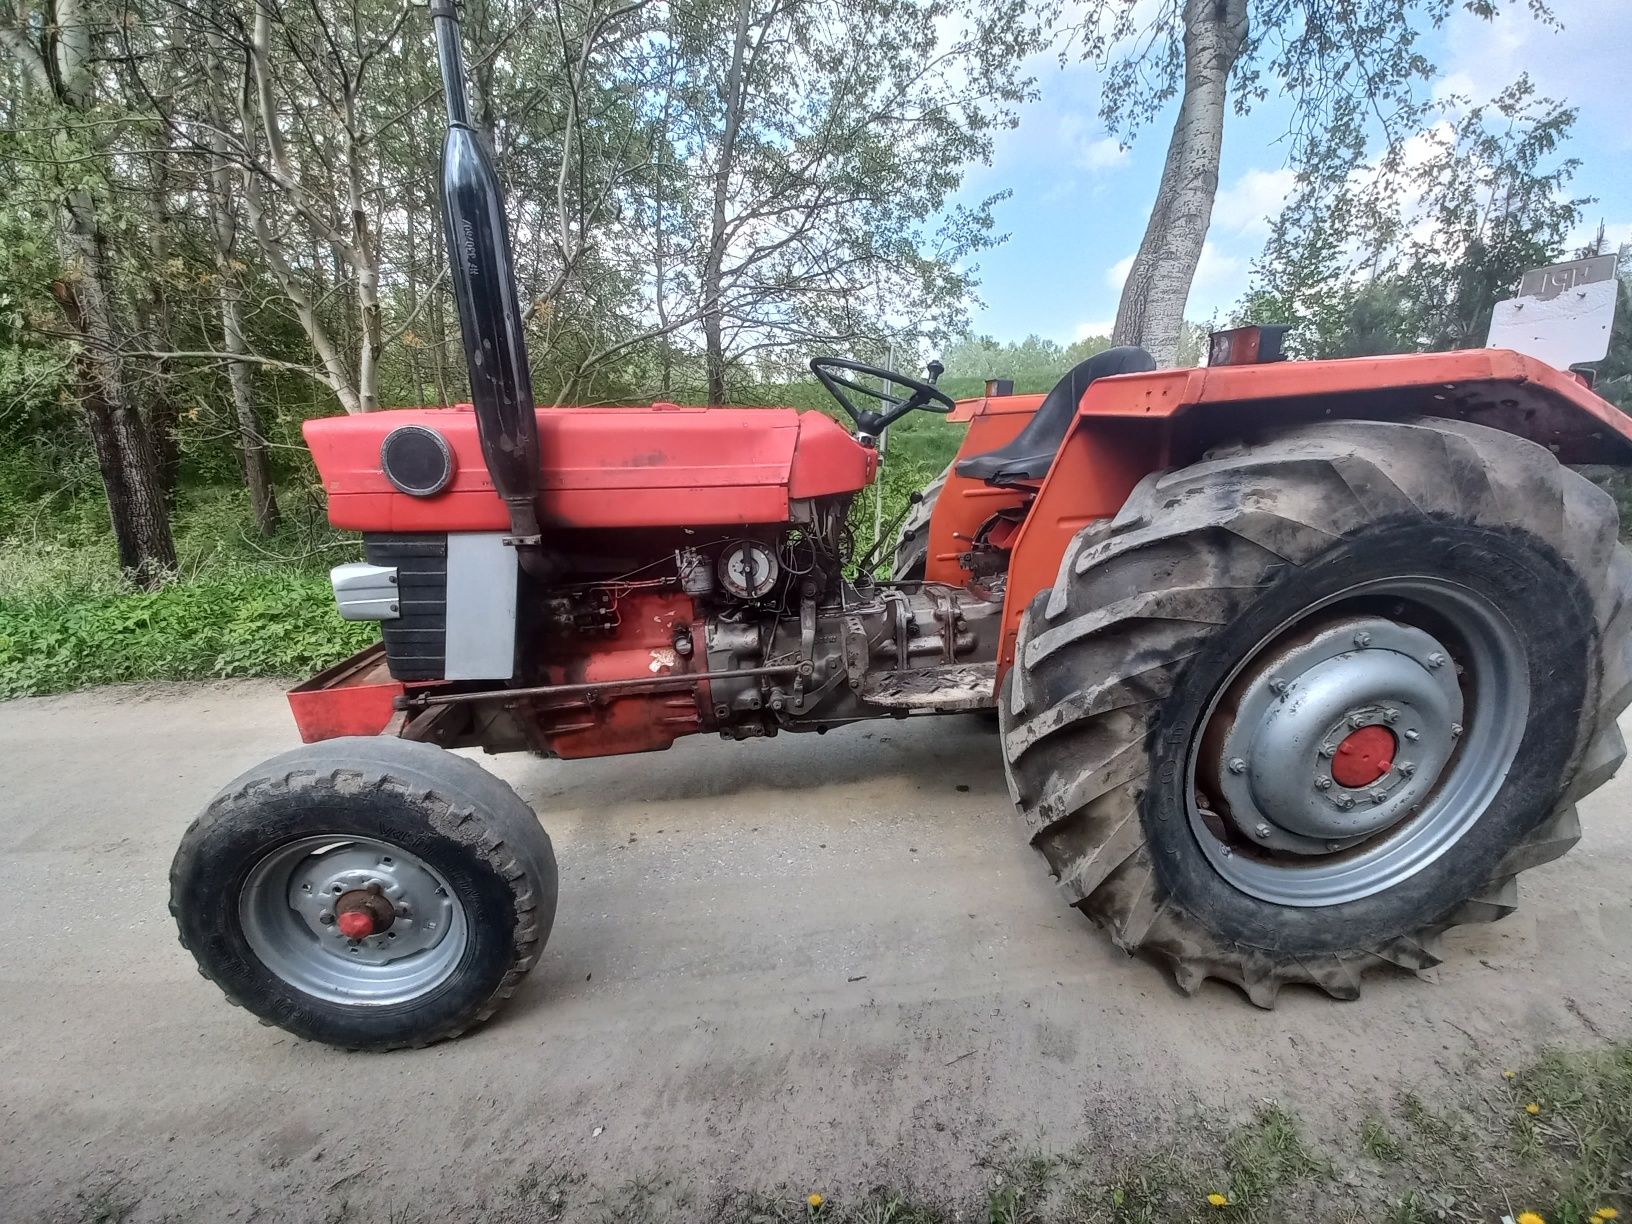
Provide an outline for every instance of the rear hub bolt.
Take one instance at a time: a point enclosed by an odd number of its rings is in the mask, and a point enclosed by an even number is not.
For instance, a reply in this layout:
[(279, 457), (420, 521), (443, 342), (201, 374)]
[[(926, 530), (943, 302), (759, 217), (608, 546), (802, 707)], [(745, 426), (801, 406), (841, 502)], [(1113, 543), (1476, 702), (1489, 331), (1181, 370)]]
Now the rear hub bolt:
[(1234, 774), (1240, 774), (1244, 772), (1246, 768), (1246, 762), (1243, 758), (1235, 757), (1229, 760), (1228, 765), (1230, 772)]
[(1444, 654), (1437, 652), (1432, 652), (1427, 657), (1425, 661), (1428, 668), (1435, 669), (1442, 667), (1446, 660)]
[(1270, 836), (1272, 831), (1270, 826), (1266, 823), (1259, 823), (1255, 828), (1255, 835), (1261, 839), (1266, 839)]
[(1354, 645), (1359, 648), (1363, 649), (1369, 646), (1372, 640), (1371, 634), (1364, 631), (1356, 633), (1353, 638)]

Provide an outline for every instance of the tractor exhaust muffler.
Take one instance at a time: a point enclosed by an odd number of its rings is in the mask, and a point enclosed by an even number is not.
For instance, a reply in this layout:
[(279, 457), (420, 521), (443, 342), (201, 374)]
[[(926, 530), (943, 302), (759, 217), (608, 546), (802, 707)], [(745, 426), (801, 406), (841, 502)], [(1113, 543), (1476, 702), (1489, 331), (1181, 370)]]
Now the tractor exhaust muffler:
[(517, 555), (528, 572), (547, 579), (537, 508), (540, 456), (535, 407), (500, 181), (483, 139), (470, 124), (457, 14), (452, 0), (432, 0), (430, 8), (447, 113), (440, 188), (450, 277), (454, 292), (482, 454), (496, 491), (508, 507)]

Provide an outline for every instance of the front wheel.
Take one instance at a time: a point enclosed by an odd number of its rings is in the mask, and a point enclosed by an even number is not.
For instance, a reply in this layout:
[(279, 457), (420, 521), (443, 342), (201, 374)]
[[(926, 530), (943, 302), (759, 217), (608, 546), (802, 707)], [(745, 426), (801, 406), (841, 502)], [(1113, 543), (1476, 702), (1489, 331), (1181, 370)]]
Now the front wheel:
[(551, 845), (532, 812), (510, 788), (472, 762), (430, 745), (389, 739), (361, 738), (327, 741), (283, 754), (244, 774), (219, 793), (183, 837), (171, 873), (171, 906), (183, 944), (230, 1001), (299, 1036), (350, 1049), (386, 1050), (452, 1038), (490, 1015), (511, 994), (544, 947), (556, 912), (557, 871)]
[(1564, 854), (1580, 835), (1574, 801), (1610, 777), (1625, 752), (1614, 720), (1632, 695), (1627, 629), (1632, 616), (1632, 561), (1619, 546), (1613, 501), (1527, 440), (1458, 421), (1346, 421), (1298, 427), (1146, 479), (1114, 521), (1085, 528), (1063, 562), (1057, 584), (1029, 607), (1001, 706), (1006, 760), (1019, 805), (1064, 891), (1125, 948), (1167, 958), (1186, 992), (1210, 976), (1234, 983), (1265, 1007), (1285, 982), (1312, 982), (1337, 997), (1355, 997), (1365, 971), (1382, 963), (1420, 971), (1438, 962), (1438, 936), (1454, 924), (1498, 919), (1517, 906), (1516, 873)]

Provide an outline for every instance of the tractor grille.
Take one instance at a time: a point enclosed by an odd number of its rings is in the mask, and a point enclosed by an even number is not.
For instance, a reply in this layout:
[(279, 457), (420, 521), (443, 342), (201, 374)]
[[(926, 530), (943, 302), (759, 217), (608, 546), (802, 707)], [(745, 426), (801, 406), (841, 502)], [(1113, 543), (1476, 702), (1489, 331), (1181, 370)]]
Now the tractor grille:
[(445, 533), (420, 534), (364, 534), (363, 539), (366, 561), (377, 565), (392, 566), (397, 569), (400, 615), (381, 623), (389, 670), (397, 680), (435, 680), (444, 676), (447, 615), (447, 537)]

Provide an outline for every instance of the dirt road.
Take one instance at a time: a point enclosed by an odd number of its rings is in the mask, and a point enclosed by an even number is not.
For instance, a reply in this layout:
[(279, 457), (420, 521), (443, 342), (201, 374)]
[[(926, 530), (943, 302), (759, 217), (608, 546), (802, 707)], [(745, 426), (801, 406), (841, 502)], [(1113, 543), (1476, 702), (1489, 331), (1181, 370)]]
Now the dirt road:
[(532, 1171), (571, 1171), (593, 1187), (661, 1171), (708, 1193), (725, 1186), (787, 1186), (837, 1192), (882, 1183), (959, 1188), (980, 1180), (978, 1162), (1005, 1145), (1138, 1144), (1196, 1105), (1242, 1110), (1271, 1095), (1334, 1127), (1395, 1092), (1551, 1042), (1583, 1045), (1632, 1032), (1632, 775), (1609, 785), (1584, 807), (1585, 840), (1568, 858), (1527, 875), (1518, 916), (1455, 936), (1437, 983), (1374, 977), (1362, 1002), (1345, 1005), (1293, 990), (1268, 1014), (1215, 983), (1186, 1000), (1153, 967), (1126, 959), (1061, 903), (1010, 812), (991, 731), (974, 719), (927, 720), (736, 745), (698, 739), (656, 756), (563, 764), (504, 757), (492, 763), (542, 814), (562, 862), (561, 913), (544, 959), (498, 1021), (454, 1044), (389, 1056), (341, 1055), (259, 1026), (197, 975), (166, 914), (166, 869), (181, 829), (221, 782), (295, 739), (278, 688), (267, 683), (109, 691), (0, 705), (0, 863), (0, 1219), (91, 1218), (109, 1188), (142, 1219), (319, 1219), (337, 1207), (464, 1209), (501, 1198)]

